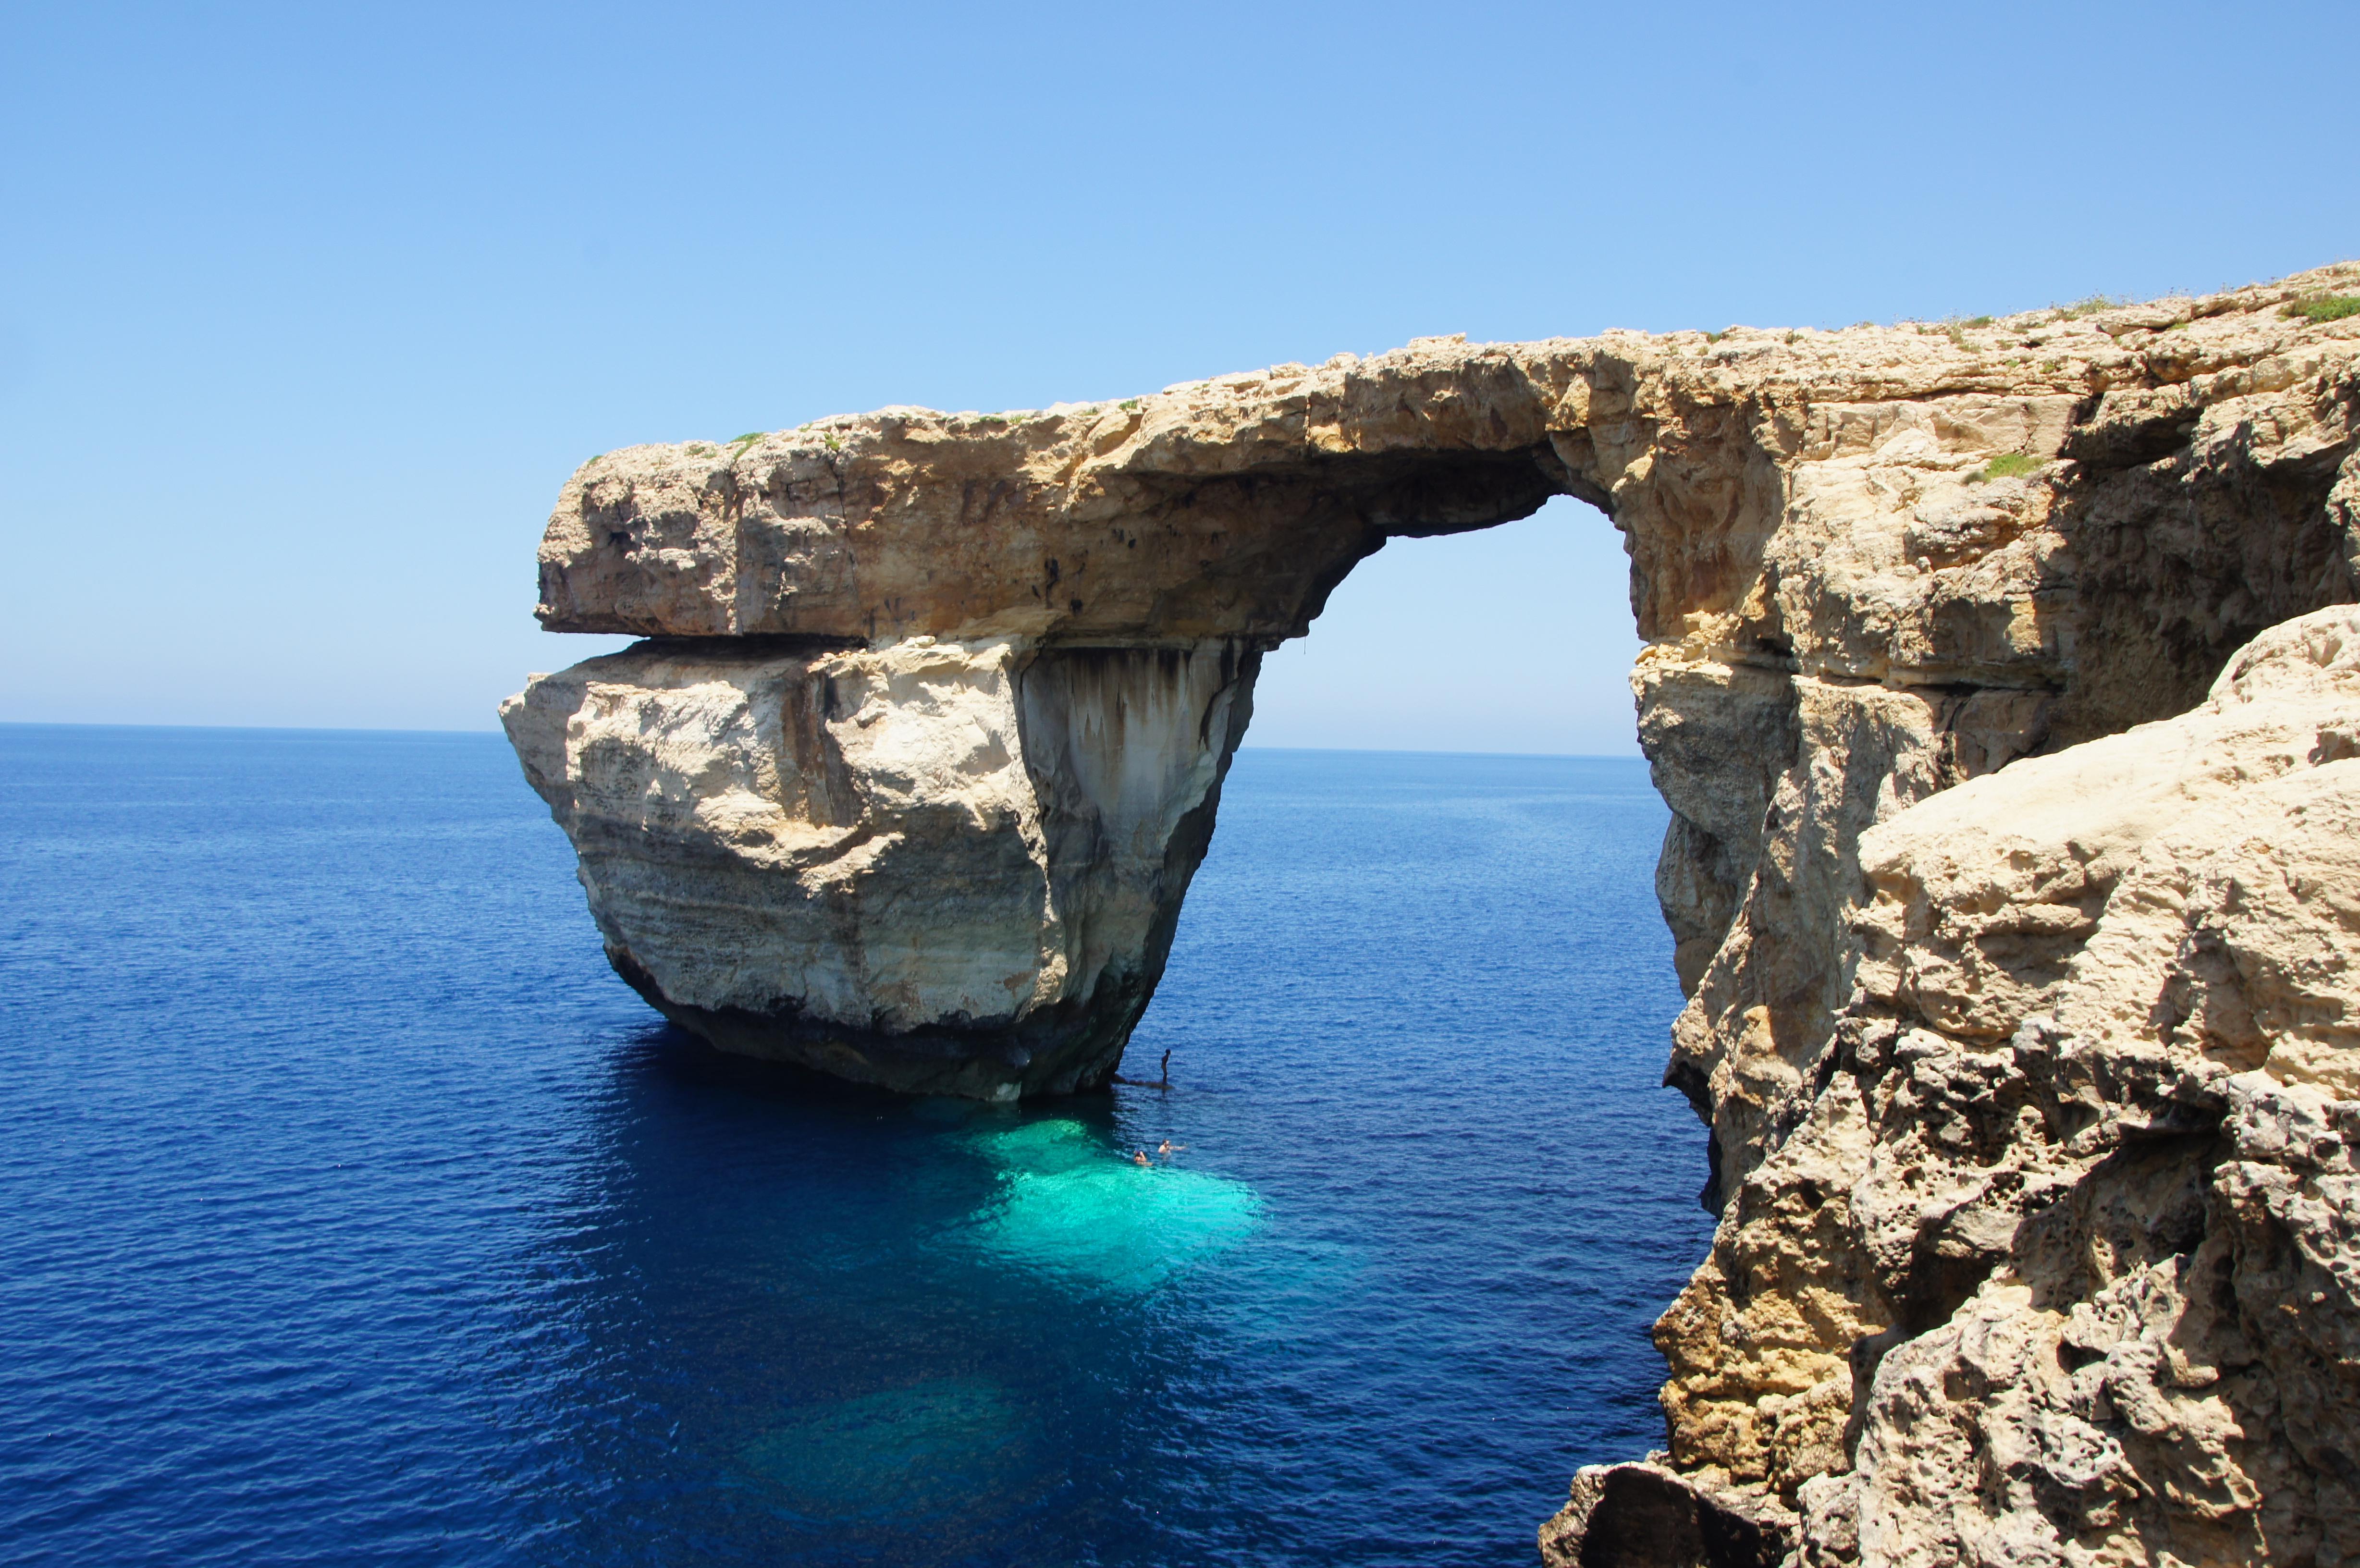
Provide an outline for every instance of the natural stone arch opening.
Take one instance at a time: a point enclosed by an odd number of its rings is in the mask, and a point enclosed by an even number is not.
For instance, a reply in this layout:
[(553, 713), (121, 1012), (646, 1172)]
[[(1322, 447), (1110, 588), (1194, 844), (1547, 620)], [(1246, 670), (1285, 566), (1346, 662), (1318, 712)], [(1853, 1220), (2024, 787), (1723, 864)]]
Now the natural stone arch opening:
[(1359, 564), (1331, 595), (1308, 637), (1285, 642), (1266, 655), (1255, 693), (1255, 717), (1241, 746), (1639, 758), (1630, 672), (1640, 648), (1629, 605), (1629, 561), (1621, 535), (1595, 507), (1557, 496), (1526, 518), (1462, 534), (1426, 539), (1397, 538)]

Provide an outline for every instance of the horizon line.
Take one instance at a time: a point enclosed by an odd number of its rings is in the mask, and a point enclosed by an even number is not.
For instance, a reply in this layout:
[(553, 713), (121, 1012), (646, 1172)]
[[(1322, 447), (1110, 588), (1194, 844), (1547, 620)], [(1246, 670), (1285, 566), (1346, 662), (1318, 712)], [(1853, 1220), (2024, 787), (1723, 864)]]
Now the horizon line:
[[(0, 720), (0, 729), (135, 730), (296, 735), (331, 735), (507, 739), (499, 729), (438, 729), (377, 725), (305, 725), (285, 724), (118, 723), (93, 721)], [(1430, 756), (1574, 760), (1645, 761), (1642, 754), (1387, 746), (1310, 746), (1241, 742), (1238, 751), (1337, 753), (1378, 756)]]

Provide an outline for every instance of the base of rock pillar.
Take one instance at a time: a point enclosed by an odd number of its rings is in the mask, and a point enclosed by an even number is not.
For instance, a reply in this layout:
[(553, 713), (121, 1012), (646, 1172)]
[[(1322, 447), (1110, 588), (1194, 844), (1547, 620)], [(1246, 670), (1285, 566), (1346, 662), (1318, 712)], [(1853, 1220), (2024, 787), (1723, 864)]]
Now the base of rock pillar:
[(899, 1032), (863, 1029), (793, 1015), (768, 1015), (733, 1008), (717, 1010), (673, 1002), (628, 955), (609, 950), (607, 956), (616, 972), (667, 1018), (725, 1053), (803, 1068), (839, 1080), (910, 1094), (954, 1096), (1005, 1105), (1026, 1098), (1098, 1092), (1109, 1087), (1144, 1001), (1109, 1010), (1121, 1021), (1116, 1029), (1093, 1007), (1078, 1007), (1029, 1018), (1015, 1028), (964, 1029), (936, 1026)]

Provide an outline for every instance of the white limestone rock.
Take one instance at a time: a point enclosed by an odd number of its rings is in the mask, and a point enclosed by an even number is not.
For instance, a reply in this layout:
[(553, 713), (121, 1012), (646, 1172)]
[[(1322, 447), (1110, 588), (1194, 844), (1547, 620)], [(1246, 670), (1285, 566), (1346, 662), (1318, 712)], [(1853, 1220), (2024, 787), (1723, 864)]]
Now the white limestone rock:
[(579, 850), (581, 878), (615, 966), (668, 1016), (722, 1047), (898, 1089), (1000, 1098), (1098, 1085), (1109, 1075), (1161, 971), (1185, 886), (1207, 843), (1221, 780), (1247, 718), (1257, 657), (1225, 642), (1179, 648), (1045, 650), (1006, 639), (955, 644), (919, 637), (875, 649), (800, 648), (756, 640), (651, 642), (534, 681), (501, 712), (529, 778)]

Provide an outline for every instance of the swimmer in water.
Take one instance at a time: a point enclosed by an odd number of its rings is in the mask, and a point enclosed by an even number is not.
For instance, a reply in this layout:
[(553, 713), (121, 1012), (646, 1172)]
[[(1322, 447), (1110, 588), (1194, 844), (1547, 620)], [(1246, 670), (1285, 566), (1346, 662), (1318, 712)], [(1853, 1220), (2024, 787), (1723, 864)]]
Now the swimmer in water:
[(1174, 1153), (1185, 1149), (1187, 1146), (1175, 1143), (1167, 1138), (1159, 1145), (1158, 1154), (1167, 1158)]
[(1148, 1166), (1151, 1162), (1149, 1156), (1144, 1149), (1135, 1150), (1131, 1162), (1142, 1167)]

